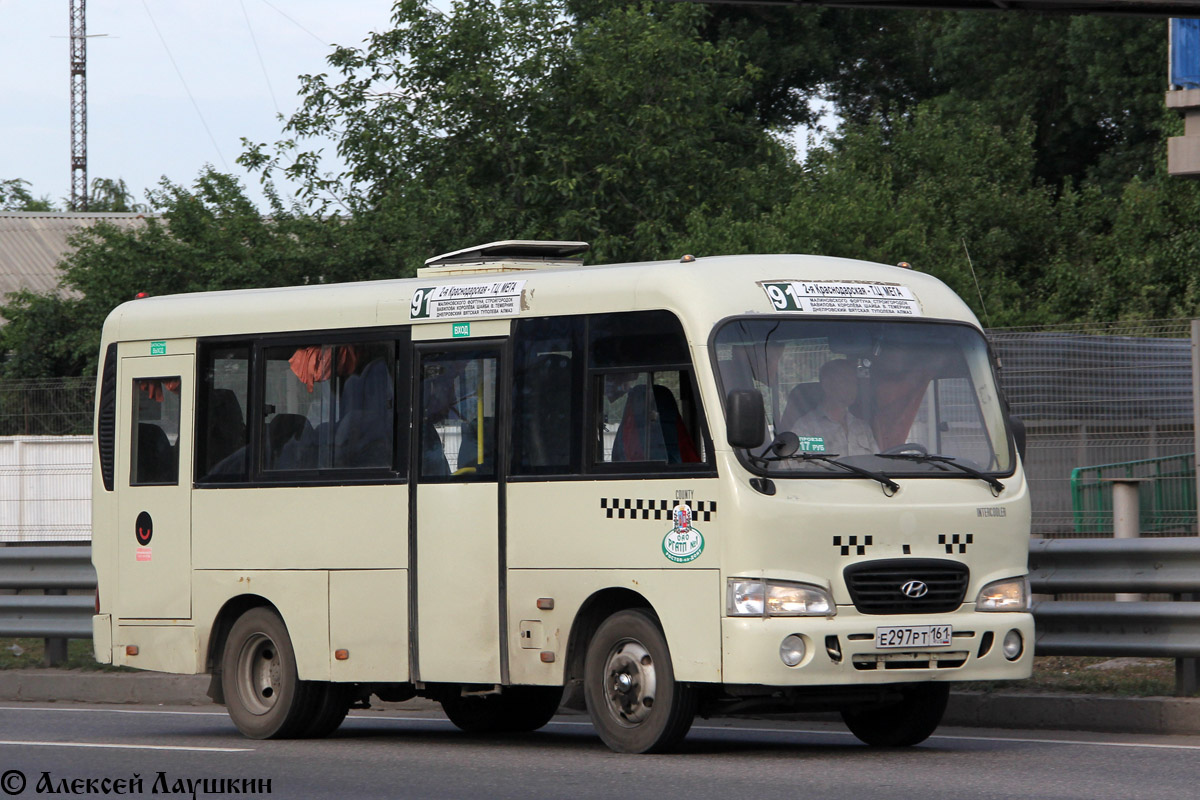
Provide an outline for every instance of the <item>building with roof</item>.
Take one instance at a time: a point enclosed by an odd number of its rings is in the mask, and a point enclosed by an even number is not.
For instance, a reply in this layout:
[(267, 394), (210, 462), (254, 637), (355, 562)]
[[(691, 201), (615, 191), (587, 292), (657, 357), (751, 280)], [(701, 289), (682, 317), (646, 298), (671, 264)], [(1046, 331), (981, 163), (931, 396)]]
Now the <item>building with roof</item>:
[(72, 235), (101, 221), (109, 222), (122, 227), (134, 227), (144, 224), (145, 213), (124, 213), (22, 212), (0, 211), (0, 298), (9, 293), (27, 289), (40, 294), (57, 290), (61, 275), (58, 263), (75, 249), (68, 241)]

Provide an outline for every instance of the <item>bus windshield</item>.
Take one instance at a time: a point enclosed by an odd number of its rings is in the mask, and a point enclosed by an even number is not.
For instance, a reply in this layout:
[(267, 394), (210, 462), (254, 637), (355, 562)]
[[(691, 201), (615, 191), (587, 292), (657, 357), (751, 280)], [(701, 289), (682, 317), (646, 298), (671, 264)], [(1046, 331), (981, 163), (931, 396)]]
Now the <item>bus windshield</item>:
[(729, 320), (715, 334), (715, 356), (723, 393), (754, 389), (762, 395), (767, 418), (766, 435), (760, 446), (739, 452), (744, 462), (754, 470), (777, 476), (855, 476), (863, 473), (845, 468), (851, 465), (891, 476), (991, 476), (1012, 473), (1014, 462), (1005, 416), (984, 337), (972, 326), (941, 322), (762, 318)]

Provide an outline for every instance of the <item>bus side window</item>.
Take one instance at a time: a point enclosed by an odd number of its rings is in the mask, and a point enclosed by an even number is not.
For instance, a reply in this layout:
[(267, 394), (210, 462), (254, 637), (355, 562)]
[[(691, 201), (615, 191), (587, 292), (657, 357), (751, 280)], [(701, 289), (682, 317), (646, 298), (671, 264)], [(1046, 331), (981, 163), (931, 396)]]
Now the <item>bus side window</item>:
[(180, 376), (157, 378), (139, 378), (133, 380), (133, 410), (131, 468), (130, 485), (173, 485), (178, 483), (179, 462)]
[(707, 458), (702, 433), (699, 406), (693, 386), (689, 347), (678, 319), (667, 310), (594, 315), (589, 322), (589, 367), (591, 374), (592, 408), (597, 430), (593, 460), (595, 464), (646, 463), (667, 464), (702, 464)]
[(512, 469), (513, 475), (553, 475), (576, 474), (580, 472), (582, 397), (577, 384), (582, 377), (581, 364), (583, 318), (567, 316), (519, 320), (514, 338)]
[(266, 348), (262, 447), (265, 472), (335, 469), (389, 468), (393, 465), (394, 427), (394, 345), (390, 342), (335, 344), (303, 344)]
[(223, 345), (203, 348), (201, 358), (201, 389), (199, 396), (196, 470), (200, 482), (245, 482), (248, 478), (248, 429), (245, 409), (249, 406), (249, 345)]

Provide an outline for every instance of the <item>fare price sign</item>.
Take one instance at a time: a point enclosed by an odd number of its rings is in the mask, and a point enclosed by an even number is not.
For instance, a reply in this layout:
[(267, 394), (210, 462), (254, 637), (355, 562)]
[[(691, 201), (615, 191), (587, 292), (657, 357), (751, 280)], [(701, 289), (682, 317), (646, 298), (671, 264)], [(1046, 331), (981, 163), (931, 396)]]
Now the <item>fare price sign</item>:
[(899, 284), (845, 281), (776, 281), (760, 283), (775, 310), (783, 312), (799, 312), (819, 314), (840, 314), (906, 316), (921, 316), (919, 302), (909, 288)]

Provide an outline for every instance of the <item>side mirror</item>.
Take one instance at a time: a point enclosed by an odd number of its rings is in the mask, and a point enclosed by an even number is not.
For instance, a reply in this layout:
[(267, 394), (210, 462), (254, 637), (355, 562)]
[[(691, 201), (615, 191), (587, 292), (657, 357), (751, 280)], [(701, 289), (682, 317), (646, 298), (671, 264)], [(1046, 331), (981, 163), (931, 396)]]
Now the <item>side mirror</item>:
[(749, 448), (758, 446), (764, 441), (766, 431), (765, 408), (761, 394), (755, 390), (733, 390), (727, 394), (726, 411), (727, 442), (734, 448)]
[(1026, 457), (1026, 443), (1027, 437), (1025, 424), (1022, 419), (1014, 415), (1009, 415), (1008, 420), (1013, 433), (1013, 436), (1018, 453), (1023, 462)]

